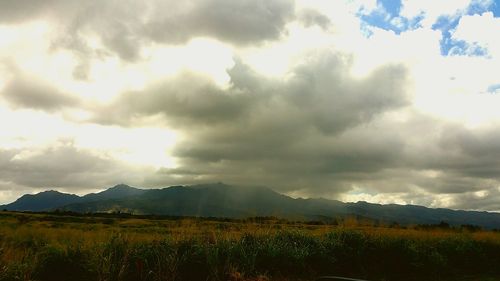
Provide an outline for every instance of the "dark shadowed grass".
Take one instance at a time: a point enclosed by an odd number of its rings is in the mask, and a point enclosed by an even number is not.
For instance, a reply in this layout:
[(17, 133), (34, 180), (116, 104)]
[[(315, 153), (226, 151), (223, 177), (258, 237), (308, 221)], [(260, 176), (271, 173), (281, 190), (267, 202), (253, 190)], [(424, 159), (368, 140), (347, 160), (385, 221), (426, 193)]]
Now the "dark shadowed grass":
[(56, 220), (56, 227), (52, 221), (37, 220), (35, 216), (19, 220), (8, 216), (0, 218), (0, 280), (37, 280), (41, 281), (78, 280), (120, 281), (137, 280), (311, 280), (320, 275), (339, 275), (371, 280), (447, 280), (451, 281), (474, 280), (500, 280), (500, 234), (496, 232), (452, 230), (425, 230), (345, 226), (280, 225), (278, 229), (272, 225), (249, 222), (235, 222), (173, 221), (162, 222), (135, 219), (95, 222), (78, 220), (77, 222)]

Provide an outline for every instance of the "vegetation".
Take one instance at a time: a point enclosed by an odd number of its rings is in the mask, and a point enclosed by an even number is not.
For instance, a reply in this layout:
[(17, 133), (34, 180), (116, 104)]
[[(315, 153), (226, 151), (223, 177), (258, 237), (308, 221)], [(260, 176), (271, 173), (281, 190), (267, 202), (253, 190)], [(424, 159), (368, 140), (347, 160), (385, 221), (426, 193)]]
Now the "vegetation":
[(435, 209), (412, 205), (381, 205), (364, 202), (350, 203), (344, 203), (336, 200), (292, 198), (264, 187), (239, 187), (216, 183), (187, 186), (175, 186), (159, 189), (140, 189), (124, 185), (118, 185), (98, 193), (91, 193), (80, 197), (75, 195), (62, 193), (55, 191), (47, 191), (32, 195), (28, 194), (21, 197), (14, 202), (0, 207), (11, 211), (54, 211), (58, 209), (63, 212), (94, 213), (126, 212), (138, 215), (188, 216), (209, 217), (242, 218), (258, 216), (277, 216), (290, 219), (307, 221), (312, 220), (331, 221), (339, 218), (354, 217), (375, 220), (382, 222), (396, 222), (400, 224), (438, 224), (444, 220), (451, 226), (459, 226), (463, 224), (474, 225), (489, 229), (500, 228), (500, 213), (471, 211), (461, 211), (446, 209)]
[(454, 228), (445, 224), (410, 227), (401, 227), (393, 225), (374, 225), (370, 222), (351, 219), (326, 224), (319, 222), (304, 223), (280, 220), (271, 217), (242, 220), (160, 217), (137, 217), (124, 214), (110, 215), (79, 215), (55, 213), (45, 214), (0, 212), (0, 280), (51, 280), (100, 280), (104, 281), (139, 280), (312, 280), (321, 275), (340, 275), (372, 280), (500, 280), (500, 232), (485, 231), (472, 226)]

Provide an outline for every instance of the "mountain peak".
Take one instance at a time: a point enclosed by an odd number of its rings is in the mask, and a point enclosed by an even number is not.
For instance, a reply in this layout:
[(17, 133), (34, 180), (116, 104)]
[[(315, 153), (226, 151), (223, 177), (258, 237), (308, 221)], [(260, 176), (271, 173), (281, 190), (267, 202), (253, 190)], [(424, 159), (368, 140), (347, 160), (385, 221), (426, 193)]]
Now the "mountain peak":
[(63, 193), (56, 190), (52, 190), (52, 189), (50, 190), (42, 191), (34, 195), (44, 194), (48, 195), (55, 194), (63, 194)]
[(82, 198), (76, 195), (64, 193), (54, 190), (50, 190), (32, 194), (26, 194), (19, 198), (14, 202), (3, 206), (5, 209), (21, 211), (40, 211), (49, 210), (64, 205), (74, 203), (80, 200)]
[(136, 188), (125, 184), (121, 183), (100, 192), (96, 193), (91, 193), (83, 196), (83, 201), (92, 201), (110, 199), (118, 199), (142, 194), (146, 190)]
[(112, 190), (129, 189), (136, 189), (126, 184), (121, 183), (107, 189), (108, 190)]

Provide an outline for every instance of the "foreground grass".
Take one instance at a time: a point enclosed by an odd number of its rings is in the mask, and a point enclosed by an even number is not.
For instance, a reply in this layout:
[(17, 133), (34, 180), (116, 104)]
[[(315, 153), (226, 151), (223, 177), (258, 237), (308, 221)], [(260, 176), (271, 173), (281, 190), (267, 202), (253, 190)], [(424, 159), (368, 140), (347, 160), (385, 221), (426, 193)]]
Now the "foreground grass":
[(103, 280), (285, 280), (311, 280), (320, 275), (340, 275), (375, 280), (500, 280), (500, 232), (470, 231), (458, 229), (416, 229), (365, 226), (350, 222), (335, 226), (329, 225), (296, 223), (274, 220), (238, 221), (187, 219), (151, 219), (69, 216), (0, 212), (0, 281), (9, 280)]

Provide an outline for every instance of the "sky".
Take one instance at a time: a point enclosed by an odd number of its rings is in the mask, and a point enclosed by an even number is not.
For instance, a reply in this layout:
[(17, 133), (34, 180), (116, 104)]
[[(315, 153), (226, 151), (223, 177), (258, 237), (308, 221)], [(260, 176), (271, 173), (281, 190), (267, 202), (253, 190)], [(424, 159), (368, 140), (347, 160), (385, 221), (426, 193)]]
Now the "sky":
[(473, 210), (500, 211), (500, 1), (486, 0), (337, 0), (188, 0), (184, 1), (92, 0), (0, 1), (0, 203), (11, 202), (21, 195), (51, 189), (78, 194), (94, 192), (119, 183), (146, 188), (155, 188), (173, 185), (219, 182), (236, 185), (266, 186), (294, 197), (321, 197), (352, 202), (396, 203)]

